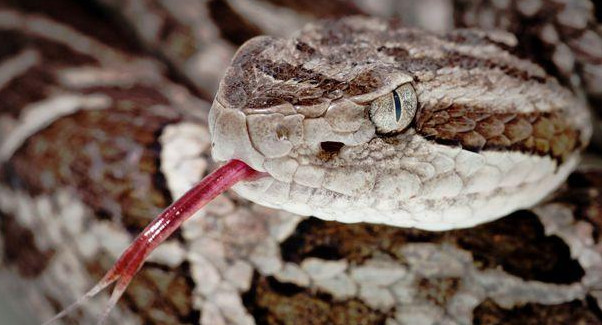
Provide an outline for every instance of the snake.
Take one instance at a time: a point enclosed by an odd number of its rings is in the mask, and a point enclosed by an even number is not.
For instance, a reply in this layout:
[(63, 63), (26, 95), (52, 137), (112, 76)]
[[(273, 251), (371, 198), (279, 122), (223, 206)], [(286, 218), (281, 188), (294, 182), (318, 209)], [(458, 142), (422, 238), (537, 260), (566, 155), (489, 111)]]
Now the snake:
[[(242, 173), (233, 188), (240, 197), (267, 207), (290, 212), (286, 216), (296, 224), (302, 216), (313, 216), (329, 221), (376, 224), (433, 231), (446, 231), (477, 227), (518, 210), (532, 207), (557, 189), (575, 169), (593, 132), (589, 107), (592, 97), (586, 80), (580, 81), (547, 68), (518, 53), (519, 36), (508, 32), (460, 29), (444, 33), (435, 33), (401, 26), (398, 22), (374, 18), (351, 17), (342, 19), (312, 22), (289, 38), (260, 36), (245, 42), (236, 52), (221, 81), (207, 119), (211, 140), (211, 156), (218, 163)], [(279, 281), (300, 284), (303, 272), (310, 273), (311, 283), (339, 298), (350, 297), (325, 280), (342, 281), (344, 272), (360, 283), (362, 266), (377, 274), (384, 270), (397, 280), (402, 269), (374, 258), (371, 262), (323, 261), (310, 257), (304, 261), (301, 272), (292, 264), (274, 269), (262, 269), (259, 273), (276, 276)], [(0, 149), (3, 161), (11, 161), (17, 169), (26, 164), (23, 147), (34, 144), (25, 138), (49, 126), (24, 119), (24, 126), (9, 134)], [(73, 113), (78, 105), (92, 111), (108, 106), (106, 97), (62, 96), (58, 95), (59, 118)], [(203, 306), (203, 323), (211, 323), (211, 317), (224, 317), (231, 323), (250, 323), (249, 316), (238, 311), (228, 314), (221, 303), (221, 316), (210, 299)], [(82, 75), (64, 73), (61, 81), (67, 88), (87, 79)], [(136, 77), (154, 76), (150, 84), (167, 82), (155, 76), (154, 66), (142, 60), (137, 64), (151, 68)], [(150, 119), (191, 119), (185, 114), (176, 116), (158, 109), (158, 114)], [(387, 297), (385, 293), (367, 293), (370, 286), (361, 284), (363, 300)], [(25, 51), (19, 58), (20, 65), (35, 60), (36, 55)], [(181, 97), (182, 90), (167, 88), (172, 102)], [(340, 269), (336, 276), (319, 276), (320, 270)], [(27, 33), (47, 35), (35, 27), (35, 16)], [(405, 315), (395, 314), (390, 322), (403, 322)], [(260, 269), (262, 264), (251, 252), (250, 259)], [(109, 58), (118, 56), (95, 44)], [(118, 76), (113, 82), (128, 84), (128, 80)], [(3, 210), (12, 213), (11, 205), (5, 201)], [(376, 309), (386, 307), (373, 302)]]

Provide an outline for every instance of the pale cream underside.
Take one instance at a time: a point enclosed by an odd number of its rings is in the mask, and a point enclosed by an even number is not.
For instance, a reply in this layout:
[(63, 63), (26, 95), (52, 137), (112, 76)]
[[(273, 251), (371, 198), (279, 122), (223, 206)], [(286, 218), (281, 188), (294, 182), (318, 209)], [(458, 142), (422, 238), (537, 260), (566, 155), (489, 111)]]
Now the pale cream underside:
[[(313, 215), (319, 218), (349, 223), (361, 222), (378, 223), (402, 227), (409, 227), (437, 231), (469, 227), (499, 218), (516, 210), (533, 206), (558, 187), (575, 167), (579, 159), (578, 153), (573, 155), (558, 168), (555, 161), (549, 158), (514, 152), (489, 152), (475, 153), (448, 146), (429, 143), (424, 139), (416, 137), (416, 141), (424, 141), (424, 147), (432, 151), (436, 161), (449, 163), (444, 167), (425, 161), (415, 163), (416, 168), (403, 171), (393, 175), (377, 175), (375, 183), (371, 190), (352, 195), (340, 193), (324, 187), (314, 188), (302, 185), (294, 181), (289, 183), (267, 177), (251, 182), (241, 182), (234, 187), (238, 194), (259, 204), (303, 215)], [(366, 181), (360, 177), (355, 178), (340, 174), (341, 188), (353, 189), (358, 184)], [(435, 172), (431, 175), (420, 175), (425, 168)]]

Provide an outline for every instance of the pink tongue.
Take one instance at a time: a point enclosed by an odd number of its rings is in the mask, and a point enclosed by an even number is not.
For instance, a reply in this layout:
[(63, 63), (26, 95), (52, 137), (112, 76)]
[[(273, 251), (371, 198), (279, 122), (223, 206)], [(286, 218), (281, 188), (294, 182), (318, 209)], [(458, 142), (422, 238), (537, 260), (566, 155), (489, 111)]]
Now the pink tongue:
[(142, 266), (149, 254), (178, 228), (181, 224), (209, 202), (241, 180), (250, 179), (260, 176), (260, 172), (256, 171), (243, 162), (236, 160), (232, 160), (216, 170), (206, 177), (166, 209), (150, 223), (125, 251), (113, 266), (93, 288), (73, 304), (62, 311), (44, 324), (48, 324), (62, 317), (111, 284), (117, 282), (106, 309), (99, 320), (99, 324), (105, 321), (110, 311), (115, 305), (137, 272)]

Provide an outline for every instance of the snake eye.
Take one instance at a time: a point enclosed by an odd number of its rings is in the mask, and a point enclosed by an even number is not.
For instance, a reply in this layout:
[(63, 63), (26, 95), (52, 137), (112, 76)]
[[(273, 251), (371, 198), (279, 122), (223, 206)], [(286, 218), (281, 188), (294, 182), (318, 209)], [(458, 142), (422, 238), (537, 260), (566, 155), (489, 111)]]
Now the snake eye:
[(378, 133), (383, 134), (399, 132), (404, 130), (412, 121), (415, 115), (417, 107), (417, 99), (416, 94), (411, 84), (407, 83), (402, 85), (390, 93), (382, 96), (376, 99), (371, 103), (370, 112), (370, 118), (375, 125)]

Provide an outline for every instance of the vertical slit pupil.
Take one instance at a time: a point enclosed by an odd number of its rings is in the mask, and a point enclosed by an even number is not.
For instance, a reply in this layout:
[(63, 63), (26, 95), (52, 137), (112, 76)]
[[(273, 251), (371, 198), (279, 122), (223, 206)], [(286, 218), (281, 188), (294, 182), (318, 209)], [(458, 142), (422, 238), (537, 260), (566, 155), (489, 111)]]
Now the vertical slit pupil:
[(401, 103), (400, 99), (396, 91), (393, 91), (393, 96), (395, 108), (396, 122), (400, 122), (399, 121), (401, 117), (402, 110)]

